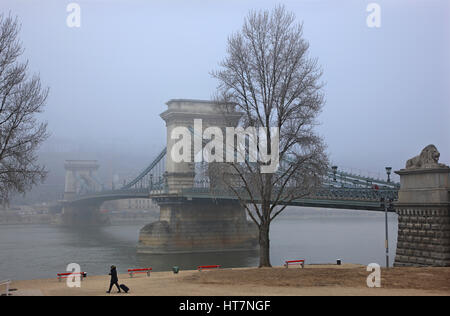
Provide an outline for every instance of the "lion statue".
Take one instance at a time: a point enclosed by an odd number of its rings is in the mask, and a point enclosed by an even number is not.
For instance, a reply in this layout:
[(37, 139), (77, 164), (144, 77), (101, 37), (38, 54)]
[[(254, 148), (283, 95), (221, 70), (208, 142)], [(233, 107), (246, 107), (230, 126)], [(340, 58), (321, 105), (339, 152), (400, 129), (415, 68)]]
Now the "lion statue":
[(419, 168), (434, 168), (438, 167), (443, 168), (450, 168), (445, 165), (438, 162), (440, 155), (439, 151), (437, 150), (436, 146), (430, 144), (423, 149), (419, 155), (412, 158), (407, 161), (406, 165), (406, 169)]

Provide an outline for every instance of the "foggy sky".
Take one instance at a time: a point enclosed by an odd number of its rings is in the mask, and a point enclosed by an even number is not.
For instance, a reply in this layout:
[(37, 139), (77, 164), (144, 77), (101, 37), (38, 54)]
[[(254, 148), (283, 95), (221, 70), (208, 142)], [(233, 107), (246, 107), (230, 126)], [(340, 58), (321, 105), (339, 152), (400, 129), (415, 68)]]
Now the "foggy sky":
[[(222, 0), (206, 1), (182, 0), (135, 1), (131, 0), (48, 1), (36, 0), (1, 0), (0, 12), (18, 16), (22, 25), (20, 36), (31, 70), (40, 74), (43, 83), (51, 88), (45, 113), (41, 117), (48, 122), (52, 137), (47, 145), (69, 141), (101, 148), (108, 144), (117, 150), (151, 159), (165, 144), (165, 127), (159, 115), (166, 107), (165, 102), (175, 98), (210, 99), (217, 83), (209, 74), (225, 56), (227, 36), (241, 28), (249, 9), (272, 8), (279, 3), (284, 3), (287, 9), (295, 13), (298, 21), (304, 21), (304, 36), (310, 43), (310, 55), (317, 58), (324, 71), (326, 103), (317, 129), (328, 145), (331, 160), (339, 166), (383, 173), (387, 164), (397, 170), (403, 167), (406, 160), (417, 154), (428, 144), (434, 143), (441, 153), (441, 161), (450, 164), (450, 0), (348, 1), (301, 1)], [(81, 28), (68, 28), (66, 7), (71, 1), (81, 5)], [(381, 28), (368, 28), (366, 7), (371, 1), (381, 5)]]

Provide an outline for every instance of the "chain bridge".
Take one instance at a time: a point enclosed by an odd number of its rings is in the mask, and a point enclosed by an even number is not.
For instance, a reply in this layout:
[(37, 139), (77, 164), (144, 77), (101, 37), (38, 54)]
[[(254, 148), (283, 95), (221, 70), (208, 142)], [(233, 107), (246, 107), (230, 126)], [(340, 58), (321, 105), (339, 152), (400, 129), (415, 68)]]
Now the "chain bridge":
[[(255, 226), (246, 219), (245, 211), (234, 193), (225, 187), (211, 185), (215, 179), (205, 173), (202, 163), (174, 162), (168, 154), (175, 142), (170, 136), (173, 129), (182, 125), (192, 131), (193, 119), (202, 118), (204, 128), (211, 126), (227, 126), (222, 113), (215, 102), (179, 99), (167, 102), (168, 109), (160, 115), (166, 123), (167, 131), (167, 147), (162, 150), (141, 173), (118, 189), (106, 190), (96, 178), (95, 171), (98, 167), (94, 161), (66, 161), (66, 180), (62, 214), (63, 222), (68, 225), (87, 224), (99, 224), (102, 220), (99, 210), (102, 203), (109, 200), (136, 198), (147, 198), (155, 200), (161, 208), (160, 221), (146, 225), (141, 231), (139, 248), (141, 252), (162, 253), (225, 250), (241, 250), (254, 248), (256, 244)], [(331, 166), (322, 180), (322, 187), (304, 198), (292, 200), (281, 199), (280, 204), (324, 208), (384, 211), (385, 207), (383, 200), (398, 200), (399, 184), (389, 179), (384, 180), (343, 171), (336, 166)], [(239, 119), (237, 115), (231, 119)]]

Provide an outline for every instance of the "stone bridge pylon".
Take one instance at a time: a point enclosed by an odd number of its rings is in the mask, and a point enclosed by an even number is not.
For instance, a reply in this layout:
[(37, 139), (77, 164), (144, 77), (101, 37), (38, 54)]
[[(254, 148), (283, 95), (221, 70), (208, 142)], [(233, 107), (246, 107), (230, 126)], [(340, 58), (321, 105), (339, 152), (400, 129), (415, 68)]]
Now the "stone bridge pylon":
[[(99, 165), (96, 160), (66, 160), (64, 165), (66, 172), (65, 180), (64, 201), (69, 201), (73, 199), (78, 195), (93, 193), (101, 190), (102, 186), (98, 180), (96, 175)], [(59, 224), (66, 226), (89, 225), (101, 225), (109, 223), (109, 218), (103, 214), (100, 213), (100, 207), (103, 201), (84, 201), (86, 202), (74, 203), (64, 203), (63, 206)]]
[(97, 179), (96, 173), (97, 169), (98, 171), (99, 165), (96, 160), (66, 160), (64, 165), (66, 170), (65, 183), (64, 199), (67, 200), (71, 199), (77, 195), (99, 191), (101, 189), (101, 185)]
[[(196, 170), (194, 158), (199, 152), (192, 139), (191, 157), (189, 161), (175, 162), (171, 154), (172, 149), (177, 140), (172, 138), (172, 131), (178, 127), (184, 127), (194, 132), (192, 137), (200, 137), (207, 127), (217, 127), (221, 129), (236, 124), (241, 116), (239, 112), (226, 112), (226, 105), (209, 101), (187, 100), (172, 100), (167, 103), (168, 109), (160, 115), (166, 123), (167, 131), (166, 180), (166, 188), (162, 194), (153, 197), (160, 207), (160, 217), (159, 221), (148, 224), (140, 232), (138, 252), (143, 253), (172, 253), (195, 252), (232, 251), (256, 249), (257, 241), (257, 229), (253, 222), (247, 221), (245, 209), (235, 200), (210, 198), (206, 199), (189, 199), (183, 198), (181, 193), (183, 189), (192, 189), (195, 185), (195, 178)], [(201, 130), (194, 130), (194, 119), (202, 121)]]

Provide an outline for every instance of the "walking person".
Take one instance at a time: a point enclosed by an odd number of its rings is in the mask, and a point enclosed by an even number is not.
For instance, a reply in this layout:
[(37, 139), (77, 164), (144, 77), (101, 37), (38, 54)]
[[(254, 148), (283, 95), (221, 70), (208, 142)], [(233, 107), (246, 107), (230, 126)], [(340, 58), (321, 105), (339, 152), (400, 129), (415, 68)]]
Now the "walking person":
[(118, 278), (117, 273), (116, 266), (112, 265), (111, 268), (109, 275), (111, 276), (110, 285), (109, 290), (105, 293), (110, 293), (113, 286), (113, 285), (117, 285), (116, 286), (118, 290), (118, 293), (121, 293), (121, 291), (120, 287), (118, 283)]

